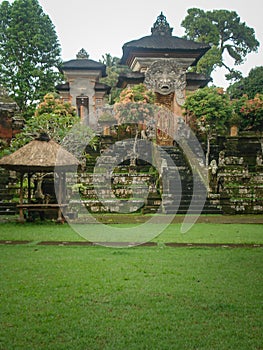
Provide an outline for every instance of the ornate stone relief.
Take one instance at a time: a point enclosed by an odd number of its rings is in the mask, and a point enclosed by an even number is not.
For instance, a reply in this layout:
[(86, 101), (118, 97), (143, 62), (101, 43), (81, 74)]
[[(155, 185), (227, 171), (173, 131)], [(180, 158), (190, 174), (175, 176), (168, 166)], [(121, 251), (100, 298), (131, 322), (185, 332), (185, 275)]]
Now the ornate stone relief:
[(155, 21), (153, 28), (150, 30), (152, 31), (152, 35), (171, 36), (172, 34), (173, 28), (171, 28), (162, 12), (161, 13), (157, 18), (156, 23)]
[(145, 80), (144, 82), (148, 89), (150, 89), (162, 95), (167, 95), (173, 92), (175, 93), (177, 102), (180, 106), (184, 103), (185, 99), (184, 93), (186, 85), (186, 79), (185, 70), (177, 64), (169, 60), (161, 60), (153, 62), (147, 71), (145, 75)]
[(78, 59), (88, 59), (89, 57), (89, 55), (83, 47), (77, 54), (76, 57)]

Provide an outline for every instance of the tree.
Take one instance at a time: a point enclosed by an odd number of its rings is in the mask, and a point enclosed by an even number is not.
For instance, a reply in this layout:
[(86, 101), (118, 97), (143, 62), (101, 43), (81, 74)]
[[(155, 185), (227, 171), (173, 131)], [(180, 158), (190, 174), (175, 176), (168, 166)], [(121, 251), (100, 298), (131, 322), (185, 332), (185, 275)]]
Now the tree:
[(16, 0), (11, 4), (7, 1), (3, 1), (0, 5), (0, 78), (1, 84), (15, 101), (18, 105), (25, 117), (31, 116), (36, 105), (47, 92), (54, 91), (54, 86), (58, 83), (60, 75), (56, 69), (60, 64), (60, 45), (53, 25), (48, 15), (44, 13), (37, 0)]
[(222, 88), (212, 87), (205, 87), (207, 88), (200, 89), (187, 97), (184, 106), (184, 114), (187, 118), (188, 122), (192, 129), (201, 135), (205, 136), (207, 144), (206, 151), (206, 164), (208, 167), (210, 151), (210, 143), (214, 135), (223, 133), (227, 130), (228, 122), (232, 116), (233, 110), (228, 93), (227, 95)]
[(256, 67), (250, 70), (250, 71), (247, 77), (241, 79), (228, 87), (227, 91), (232, 99), (241, 98), (243, 94), (244, 95), (248, 95), (246, 96), (250, 99), (254, 98), (256, 94), (263, 94), (263, 66), (259, 66), (261, 67)]
[(109, 68), (113, 67), (117, 67), (119, 65), (120, 59), (118, 57), (114, 57), (109, 53), (104, 54), (106, 55), (102, 55), (102, 59), (101, 62), (107, 66)]
[(115, 104), (114, 108), (116, 113), (116, 117), (120, 123), (134, 123), (143, 122), (148, 119), (153, 117), (154, 110), (155, 94), (150, 90), (148, 90), (144, 84), (138, 84), (133, 87), (124, 89), (121, 93)]
[(240, 99), (234, 100), (233, 105), (234, 103), (235, 112), (240, 119), (240, 129), (244, 131), (253, 131), (258, 137), (261, 147), (261, 153), (263, 156), (263, 94), (256, 94), (254, 98), (249, 99), (247, 95), (243, 95)]
[(44, 101), (40, 103), (35, 112), (34, 116), (26, 121), (24, 128), (22, 132), (16, 135), (12, 142), (11, 146), (11, 150), (14, 151), (19, 148), (23, 146), (27, 143), (31, 141), (42, 133), (47, 134), (49, 138), (53, 139), (60, 143), (72, 127), (80, 121), (80, 118), (77, 116), (75, 108), (69, 102), (65, 102), (53, 93), (50, 93), (44, 96)]
[(12, 141), (10, 151), (14, 151), (31, 141), (42, 134), (46, 134), (50, 140), (52, 139), (59, 143), (66, 149), (78, 158), (82, 159), (83, 155), (88, 144), (93, 148), (97, 148), (97, 137), (92, 129), (81, 122), (79, 116), (77, 116), (75, 107), (68, 102), (64, 102), (56, 93), (49, 93), (44, 97), (44, 101), (40, 103), (36, 109), (33, 117), (27, 120), (23, 129)]
[(108, 53), (104, 54), (106, 55), (102, 55), (102, 60), (101, 58), (100, 62), (106, 65), (106, 69), (107, 77), (101, 79), (100, 81), (110, 86), (111, 86), (111, 92), (109, 96), (109, 104), (114, 104), (120, 95), (121, 89), (116, 87), (117, 82), (118, 80), (119, 74), (128, 70), (128, 67), (121, 66), (119, 65), (120, 59), (117, 57), (110, 56), (112, 55)]
[(247, 95), (243, 95), (240, 99), (233, 100), (233, 104), (235, 112), (240, 118), (240, 129), (249, 131), (250, 130), (263, 133), (263, 94), (256, 94), (254, 98), (250, 99)]
[(243, 63), (245, 58), (249, 53), (257, 51), (259, 43), (256, 39), (254, 30), (246, 25), (246, 23), (240, 21), (240, 18), (235, 11), (221, 10), (206, 11), (196, 8), (192, 8), (188, 10), (188, 14), (181, 24), (186, 29), (186, 38), (207, 43), (211, 45), (211, 50), (208, 51), (199, 62), (197, 66), (196, 71), (210, 75), (213, 70), (217, 67), (225, 67), (229, 73), (225, 75), (227, 79), (240, 79), (241, 73), (226, 64), (224, 58), (224, 54), (227, 53), (233, 60), (235, 65), (239, 65)]

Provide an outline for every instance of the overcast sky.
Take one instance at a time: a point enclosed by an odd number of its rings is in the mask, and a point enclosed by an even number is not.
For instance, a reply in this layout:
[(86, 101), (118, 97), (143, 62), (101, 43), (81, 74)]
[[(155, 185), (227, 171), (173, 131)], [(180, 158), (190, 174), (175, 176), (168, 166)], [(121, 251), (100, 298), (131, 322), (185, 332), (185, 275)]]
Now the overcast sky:
[[(89, 54), (91, 59), (99, 60), (103, 54), (109, 53), (113, 56), (122, 57), (122, 45), (129, 41), (137, 39), (151, 34), (151, 27), (162, 10), (172, 28), (174, 28), (173, 35), (180, 37), (184, 35), (184, 30), (180, 25), (187, 13), (187, 9), (195, 7), (206, 10), (219, 9), (235, 10), (241, 18), (241, 21), (244, 22), (255, 30), (257, 40), (261, 43), (257, 54), (249, 54), (245, 63), (239, 68), (246, 77), (251, 68), (263, 65), (263, 20), (262, 11), (263, 9), (262, 0), (198, 0), (196, 1), (188, 0), (107, 0), (38, 0), (43, 9), (50, 17), (55, 26), (62, 50), (62, 59), (65, 61), (75, 58), (76, 54), (81, 48), (85, 48)], [(223, 78), (224, 70), (220, 70), (212, 75), (216, 85), (226, 86)]]

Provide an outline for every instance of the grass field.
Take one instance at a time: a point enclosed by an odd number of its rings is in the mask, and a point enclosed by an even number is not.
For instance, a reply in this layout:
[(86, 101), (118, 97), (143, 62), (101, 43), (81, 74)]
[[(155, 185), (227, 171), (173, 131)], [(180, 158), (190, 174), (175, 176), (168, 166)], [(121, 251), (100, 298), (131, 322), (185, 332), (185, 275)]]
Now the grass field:
[[(0, 239), (27, 239), (34, 242), (26, 245), (0, 245), (1, 287), (0, 350), (29, 350), (33, 349), (58, 350), (95, 350), (99, 349), (126, 350), (154, 349), (167, 350), (175, 349), (182, 350), (215, 350), (220, 349), (257, 350), (262, 349), (263, 338), (262, 334), (263, 266), (263, 248), (246, 249), (212, 248), (170, 248), (165, 246), (126, 248), (121, 249), (96, 246), (42, 246), (35, 244), (42, 240), (82, 240), (68, 225), (34, 224), (17, 225), (9, 223), (0, 225)], [(223, 225), (199, 224), (194, 226), (190, 232), (183, 236), (177, 232), (179, 225), (173, 224), (157, 239), (161, 242), (181, 240), (215, 242), (251, 242), (262, 243), (262, 230), (260, 225)]]
[[(193, 226), (191, 230), (184, 234), (180, 233), (181, 224), (171, 224), (158, 236), (153, 239), (153, 241), (163, 243), (167, 242), (206, 243), (234, 243), (263, 244), (263, 224), (214, 224), (200, 223)], [(30, 223), (21, 224), (17, 223), (0, 223), (0, 240), (30, 240), (35, 242), (42, 241), (83, 241), (85, 240), (68, 225), (58, 225), (54, 223), (43, 223), (39, 222), (34, 224)], [(133, 226), (132, 224), (123, 224), (119, 225), (111, 225), (122, 229), (129, 228)], [(94, 226), (91, 224), (86, 226), (91, 232)], [(101, 225), (102, 229), (103, 231), (103, 225)]]

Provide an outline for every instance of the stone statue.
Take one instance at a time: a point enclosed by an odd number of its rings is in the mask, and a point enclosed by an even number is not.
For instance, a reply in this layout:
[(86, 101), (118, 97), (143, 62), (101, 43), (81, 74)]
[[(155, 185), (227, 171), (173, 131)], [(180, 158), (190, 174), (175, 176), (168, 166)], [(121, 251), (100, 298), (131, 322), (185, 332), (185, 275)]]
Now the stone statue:
[(217, 163), (215, 159), (214, 159), (210, 162), (209, 169), (209, 183), (210, 191), (212, 192), (216, 192), (217, 190), (218, 185), (217, 180), (217, 172), (218, 168)]
[(225, 152), (224, 151), (220, 151), (219, 156), (218, 165), (220, 166), (224, 166), (225, 164)]
[(263, 165), (262, 154), (263, 153), (259, 152), (257, 153), (256, 162), (257, 167), (258, 166), (262, 166)]
[(145, 74), (145, 80), (144, 82), (148, 89), (152, 90), (161, 94), (162, 95), (167, 95), (174, 92), (176, 96), (176, 100), (180, 107), (184, 103), (185, 99), (184, 93), (186, 85), (186, 81), (185, 70), (179, 65), (172, 61), (167, 59), (162, 60), (153, 62)]
[(147, 140), (148, 138), (147, 134), (145, 130), (142, 130), (141, 133), (141, 139)]
[(217, 171), (218, 168), (217, 163), (215, 159), (213, 159), (210, 164), (211, 173), (212, 175), (216, 175)]
[(245, 158), (241, 157), (240, 156), (238, 164), (241, 165), (243, 165), (244, 161), (244, 159)]
[(243, 178), (249, 178), (249, 172), (248, 165), (246, 164), (243, 169), (242, 172), (243, 176), (242, 174)]

